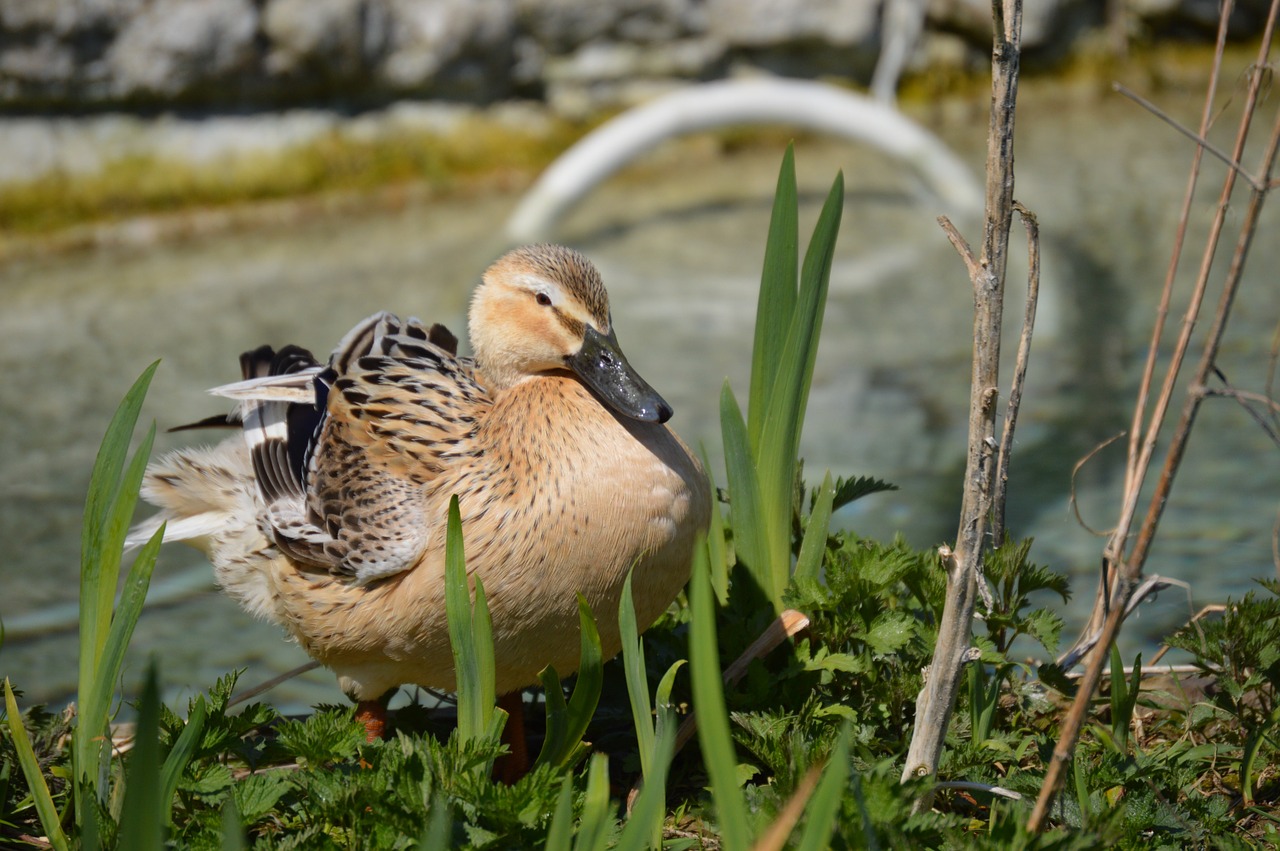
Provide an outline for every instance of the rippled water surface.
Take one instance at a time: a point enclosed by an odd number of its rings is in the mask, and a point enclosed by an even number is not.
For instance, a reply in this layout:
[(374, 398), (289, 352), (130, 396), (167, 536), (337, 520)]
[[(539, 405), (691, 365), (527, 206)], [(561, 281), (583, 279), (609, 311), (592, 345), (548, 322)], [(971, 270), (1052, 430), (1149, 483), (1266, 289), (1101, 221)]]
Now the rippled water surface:
[[(75, 632), (29, 626), (32, 613), (57, 612), (75, 601), (79, 515), (96, 444), (119, 397), (149, 361), (163, 359), (144, 412), (163, 428), (220, 411), (203, 389), (238, 378), (237, 353), (265, 342), (295, 342), (326, 352), (354, 322), (379, 308), (429, 318), (463, 331), (466, 299), (483, 266), (501, 251), (500, 228), (518, 197), (488, 196), (158, 246), (16, 262), (0, 269), (0, 374), (6, 376), (0, 432), (1, 615), (24, 628), (0, 649), (4, 672), (34, 700), (64, 701), (74, 687)], [(1087, 607), (1102, 544), (1076, 521), (1068, 505), (1072, 466), (1092, 447), (1126, 427), (1191, 154), (1191, 145), (1125, 101), (1034, 84), (1023, 87), (1017, 146), (1018, 198), (1038, 214), (1042, 226), (1045, 293), (1013, 466), (1009, 520), (1014, 535), (1036, 537), (1035, 558), (1077, 578), (1074, 619)], [(964, 450), (971, 320), (969, 287), (962, 266), (910, 181), (891, 160), (836, 141), (811, 139), (797, 148), (806, 229), (838, 168), (844, 169), (849, 190), (803, 448), (811, 478), (827, 467), (842, 475), (874, 475), (902, 488), (852, 505), (838, 520), (865, 535), (903, 534), (920, 546), (953, 538)], [(726, 376), (745, 401), (755, 290), (780, 149), (725, 152), (705, 139), (668, 148), (606, 184), (576, 209), (557, 237), (589, 253), (605, 274), (620, 339), (633, 364), (675, 405), (677, 431), (718, 455), (716, 400)], [(1271, 540), (1280, 474), (1280, 452), (1237, 406), (1219, 399), (1205, 406), (1148, 568), (1191, 583), (1197, 605), (1247, 591), (1252, 578), (1273, 575)], [(273, 626), (253, 622), (206, 585), (204, 590), (146, 610), (134, 638), (130, 678), (153, 653), (172, 688), (199, 688), (231, 668), (244, 667), (251, 685), (306, 660)], [(1280, 258), (1275, 207), (1264, 218), (1219, 367), (1237, 387), (1261, 390), (1280, 304), (1274, 281)], [(923, 111), (919, 116), (980, 172), (985, 148), (985, 102)], [(1100, 454), (1075, 481), (1081, 514), (1095, 528), (1114, 522), (1120, 455), (1116, 448)], [(1146, 605), (1132, 627), (1134, 643), (1148, 643), (1187, 616), (1187, 596), (1175, 590)], [(285, 707), (341, 699), (329, 675), (320, 671), (271, 693)], [(166, 548), (155, 581), (209, 570), (195, 550)], [(1197, 95), (1173, 89), (1163, 103), (1180, 118), (1194, 124)], [(1222, 171), (1210, 163), (1196, 213), (1207, 221)], [(159, 451), (199, 439), (188, 434), (160, 436)], [(1017, 284), (1007, 310), (1012, 326), (1022, 311)], [(961, 223), (972, 242), (981, 238), (973, 223)], [(1025, 254), (1017, 232), (1013, 255)]]

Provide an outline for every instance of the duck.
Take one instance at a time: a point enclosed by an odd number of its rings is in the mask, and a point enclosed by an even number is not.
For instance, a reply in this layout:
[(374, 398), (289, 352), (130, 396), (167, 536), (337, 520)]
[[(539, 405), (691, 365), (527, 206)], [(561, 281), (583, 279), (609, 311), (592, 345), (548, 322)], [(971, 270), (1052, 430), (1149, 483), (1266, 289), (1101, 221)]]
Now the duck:
[(302, 346), (262, 347), (241, 356), (242, 380), (209, 391), (236, 402), (234, 411), (194, 424), (233, 426), (240, 433), (211, 446), (181, 448), (152, 463), (143, 478), (142, 497), (159, 510), (132, 530), (129, 542), (143, 543), (164, 523), (164, 540), (193, 544), (211, 561), (217, 585), (250, 614), (280, 625), (311, 657), (334, 673), (372, 741), (387, 734), (386, 699), (404, 684), (452, 692), (457, 687), (444, 605), (446, 523), (450, 499), (457, 496), (468, 575), (482, 580), (492, 620), (497, 693), (510, 708), (548, 665), (568, 676), (579, 664), (578, 597), (583, 596), (596, 616), (605, 659), (621, 649), (617, 608), (629, 572), (638, 624), (652, 624), (688, 581), (695, 540), (708, 528), (712, 491), (700, 460), (667, 424), (674, 410), (629, 364), (618, 342), (602, 277), (585, 255), (561, 245), (540, 244), (510, 250), (484, 271), (469, 304), (468, 327), (473, 356), (459, 357), (456, 337), (443, 326), (379, 312), (355, 325), (323, 365)]

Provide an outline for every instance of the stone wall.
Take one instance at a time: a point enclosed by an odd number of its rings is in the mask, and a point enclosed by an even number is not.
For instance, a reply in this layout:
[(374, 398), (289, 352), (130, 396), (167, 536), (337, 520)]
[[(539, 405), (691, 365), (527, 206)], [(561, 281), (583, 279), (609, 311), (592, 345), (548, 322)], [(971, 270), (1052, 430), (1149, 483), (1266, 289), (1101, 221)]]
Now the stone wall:
[[(886, 2), (915, 3), (928, 8), (924, 29), (907, 67), (942, 63), (979, 68), (987, 65), (990, 0), (0, 0), (0, 112), (75, 112), (126, 108), (252, 110), (309, 105), (366, 108), (407, 96), (484, 103), (515, 97), (542, 99), (566, 113), (632, 100), (676, 82), (720, 77), (746, 66), (796, 76), (835, 74), (867, 83), (880, 51)], [(1108, 0), (1027, 0), (1023, 38), (1029, 61), (1057, 61), (1102, 28)], [(1211, 37), (1217, 17), (1217, 0), (1124, 0), (1125, 25), (1132, 37)], [(1245, 37), (1261, 28), (1266, 0), (1238, 0), (1232, 35)]]

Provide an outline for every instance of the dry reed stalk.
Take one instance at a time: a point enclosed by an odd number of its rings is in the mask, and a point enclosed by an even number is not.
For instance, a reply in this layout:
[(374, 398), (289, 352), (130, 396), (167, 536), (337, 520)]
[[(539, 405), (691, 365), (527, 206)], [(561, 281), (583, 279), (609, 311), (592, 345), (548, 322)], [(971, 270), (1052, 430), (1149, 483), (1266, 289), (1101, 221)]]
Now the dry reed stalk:
[[(1121, 516), (1104, 552), (1103, 576), (1087, 636), (1101, 616), (1102, 624), (1075, 698), (1066, 716), (1039, 796), (1027, 826), (1032, 832), (1042, 829), (1077, 743), (1092, 697), (1102, 676), (1107, 649), (1111, 646), (1141, 584), (1143, 570), (1199, 408), (1206, 392), (1260, 213), (1268, 191), (1275, 186), (1271, 177), (1280, 144), (1280, 117), (1279, 113), (1256, 174), (1242, 176), (1238, 166), (1228, 168), (1174, 351), (1151, 417), (1146, 419), (1146, 402), (1155, 372), (1155, 363), (1183, 244), (1204, 146), (1198, 142), (1174, 247), (1134, 415)], [(1211, 326), (1147, 510), (1130, 551), (1125, 555), (1143, 481), (1150, 467), (1155, 444), (1173, 397), (1176, 382), (1208, 287), (1211, 267), (1223, 230), (1237, 177), (1251, 185), (1249, 203), (1240, 221), (1240, 229)], [(1253, 67), (1230, 162), (1240, 163), (1263, 85), (1280, 0), (1272, 0), (1256, 63)], [(1218, 44), (1198, 138), (1207, 136), (1232, 2), (1222, 4)]]

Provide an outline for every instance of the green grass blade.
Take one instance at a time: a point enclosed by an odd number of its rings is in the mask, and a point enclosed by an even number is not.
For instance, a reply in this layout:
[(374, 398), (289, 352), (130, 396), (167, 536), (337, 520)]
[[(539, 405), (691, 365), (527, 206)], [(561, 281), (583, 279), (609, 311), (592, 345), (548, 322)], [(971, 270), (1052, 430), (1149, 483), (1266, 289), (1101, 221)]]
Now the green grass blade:
[(453, 847), (451, 842), (453, 825), (448, 799), (442, 794), (437, 794), (432, 801), (427, 825), (417, 847), (421, 851), (448, 851)]
[(566, 776), (562, 782), (548, 831), (545, 846), (546, 851), (570, 851), (573, 826), (572, 821), (573, 782), (572, 776)]
[(574, 847), (575, 851), (593, 851), (604, 848), (611, 824), (611, 806), (609, 796), (608, 761), (604, 754), (596, 754), (591, 758), (582, 814), (580, 819), (577, 837)]
[(817, 581), (820, 578), (826, 547), (835, 492), (831, 475), (828, 471), (818, 494), (813, 510), (808, 520), (796, 565), (796, 577)]
[(725, 606), (728, 602), (729, 586), (728, 582), (729, 560), (725, 540), (725, 523), (719, 499), (716, 494), (716, 487), (709, 458), (703, 446), (702, 451), (703, 466), (707, 473), (712, 490), (709, 525), (707, 535), (710, 564), (710, 574), (712, 586), (716, 593), (718, 605)]
[(485, 736), (488, 730), (487, 715), (483, 703), (484, 688), (481, 682), (481, 664), (479, 660), (473, 621), (472, 598), (466, 577), (465, 558), (458, 501), (456, 495), (451, 498), (448, 513), (446, 544), (445, 590), (446, 613), (455, 668), (457, 699), (458, 734), (462, 741), (469, 741)]
[(656, 738), (661, 738), (665, 727), (670, 727), (674, 730), (677, 726), (671, 700), (671, 693), (673, 689), (675, 678), (680, 668), (685, 664), (685, 660), (681, 659), (672, 664), (662, 678), (655, 693), (656, 718), (655, 733)]
[(169, 810), (161, 796), (159, 737), (160, 702), (155, 665), (150, 666), (142, 694), (135, 734), (135, 744), (129, 755), (126, 774), (126, 784), (120, 822), (120, 848), (135, 851), (158, 851), (164, 847), (164, 836)]
[(25, 777), (39, 818), (51, 846), (58, 851), (66, 851), (69, 847), (68, 839), (61, 826), (59, 815), (48, 788), (24, 725), (9, 681), (6, 677), (4, 683), (6, 713), (12, 744)]
[(578, 595), (581, 643), (579, 668), (574, 687), (567, 704), (567, 724), (566, 741), (561, 753), (557, 755), (555, 764), (565, 768), (575, 762), (582, 751), (582, 740), (595, 713), (603, 687), (603, 658), (601, 641), (591, 609), (585, 598)]
[(849, 755), (849, 743), (851, 736), (851, 726), (846, 722), (824, 770), (820, 781), (808, 805), (806, 822), (796, 847), (797, 851), (819, 851), (828, 847), (830, 837), (840, 813), (842, 796), (847, 782), (850, 768)]
[(765, 250), (753, 341), (752, 366), (749, 400), (749, 438), (754, 458), (758, 449), (778, 367), (797, 299), (798, 239), (798, 208), (793, 146), (788, 145), (779, 173)]
[(763, 593), (773, 601), (776, 608), (781, 609), (781, 587), (775, 587), (775, 573), (770, 566), (757, 472), (749, 447), (745, 423), (733, 392), (727, 381), (722, 388), (720, 411), (735, 549), (738, 560), (745, 565)]
[(737, 779), (737, 765), (722, 688), (714, 610), (705, 542), (700, 541), (695, 549), (690, 590), (690, 659), (694, 706), (697, 720), (697, 733), (710, 781), (721, 833), (721, 847), (729, 851), (745, 851), (750, 845), (746, 804)]
[(1110, 700), (1113, 737), (1119, 750), (1123, 753), (1127, 751), (1127, 744), (1130, 719), (1124, 709), (1128, 703), (1127, 683), (1123, 670), (1123, 661), (1118, 647), (1113, 643), (1110, 650)]
[(779, 592), (785, 587), (790, 570), (792, 500), (800, 435), (802, 431), (824, 313), (834, 249), (843, 207), (843, 177), (838, 175), (828, 195), (809, 245), (801, 273), (800, 295), (780, 358), (756, 455), (760, 498), (760, 510), (767, 521), (766, 540)]
[(492, 620), (483, 583), (480, 577), (475, 576), (475, 596), (472, 620), (472, 633), (474, 644), (478, 678), (479, 692), (480, 719), (486, 730), (491, 726), (491, 719), (496, 703), (496, 662), (493, 638)]
[(131, 638), (141, 614), (163, 537), (164, 529), (163, 525), (139, 552), (130, 571), (114, 613), (93, 684), (81, 708), (82, 712), (79, 722), (87, 734), (96, 731), (99, 736), (105, 731), (116, 681), (119, 677)]
[[(115, 581), (102, 582), (104, 537), (112, 507), (116, 500), (128, 450), (145, 395), (159, 362), (157, 361), (144, 370), (119, 404), (107, 429), (97, 455), (86, 498), (82, 535), (80, 616), (82, 640), (81, 670), (82, 682), (88, 682), (85, 672), (93, 669), (96, 658), (86, 659), (83, 653), (86, 635), (94, 639), (93, 648), (101, 645), (98, 622), (100, 617), (109, 618), (110, 600), (114, 598)], [(105, 611), (101, 601), (107, 599)]]
[(652, 770), (645, 775), (642, 788), (634, 803), (630, 815), (615, 847), (615, 851), (643, 851), (647, 848), (661, 848), (662, 827), (665, 818), (666, 780), (674, 749), (675, 725), (666, 724), (661, 738), (656, 741)]
[(1084, 761), (1077, 756), (1073, 760), (1073, 770), (1075, 790), (1079, 809), (1082, 826), (1088, 827), (1092, 820), (1092, 815)]
[(239, 810), (236, 804), (234, 795), (228, 795), (223, 805), (221, 825), (222, 831), (221, 851), (243, 851), (245, 845), (244, 834)]
[(183, 730), (164, 762), (161, 773), (161, 799), (167, 808), (171, 809), (173, 800), (180, 778), (201, 740), (207, 716), (207, 705), (202, 695), (195, 702)]
[[(110, 668), (111, 677), (104, 676), (103, 658), (115, 620), (112, 614), (122, 555), (122, 545), (136, 502), (138, 489), (154, 437), (154, 425), (126, 470), (127, 449), (148, 387), (159, 362), (147, 367), (122, 400), (106, 431), (97, 456), (86, 499), (83, 528), (79, 602), (78, 719), (72, 747), (74, 786), (78, 804), (76, 814), (78, 823), (87, 807), (77, 798), (88, 789), (103, 797), (106, 793), (104, 770), (109, 749), (104, 746), (110, 695), (119, 667)], [(107, 680), (108, 694), (99, 694), (95, 684)]]
[(559, 676), (554, 666), (548, 665), (538, 674), (544, 690), (546, 722), (542, 748), (533, 766), (555, 764), (565, 747), (569, 731), (568, 710)]
[(566, 704), (557, 674), (553, 666), (547, 666), (539, 675), (546, 694), (547, 728), (542, 748), (534, 766), (547, 764), (566, 767), (576, 761), (583, 749), (582, 739), (597, 707), (603, 685), (603, 666), (602, 647), (595, 621), (585, 597), (578, 595), (581, 643), (579, 669), (573, 692)]
[(619, 606), (619, 623), (624, 673), (637, 741), (637, 748), (641, 763), (642, 775), (647, 779), (650, 775), (655, 732), (649, 695), (645, 656), (638, 632), (633, 602), (632, 583), (633, 572), (628, 572)]

